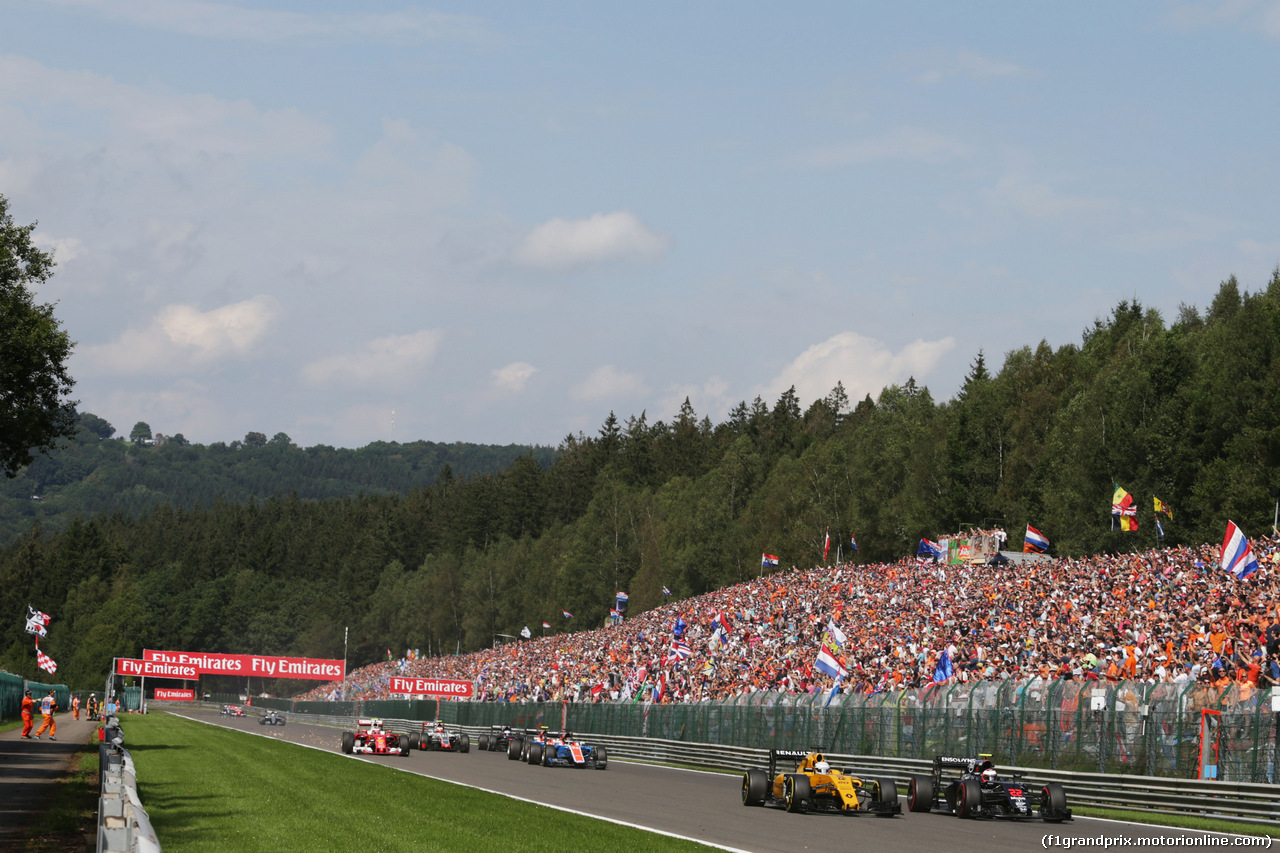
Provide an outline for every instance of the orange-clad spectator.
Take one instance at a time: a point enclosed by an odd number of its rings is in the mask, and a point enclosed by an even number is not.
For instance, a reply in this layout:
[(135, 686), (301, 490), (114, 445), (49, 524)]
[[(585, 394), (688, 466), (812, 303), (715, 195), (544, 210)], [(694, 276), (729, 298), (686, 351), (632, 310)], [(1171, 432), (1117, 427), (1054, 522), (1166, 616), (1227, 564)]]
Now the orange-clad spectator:
[(1221, 623), (1215, 623), (1209, 635), (1210, 646), (1217, 655), (1222, 655), (1227, 638), (1227, 634)]
[(41, 701), (42, 725), (36, 732), (35, 739), (40, 739), (42, 734), (47, 730), (49, 731), (49, 740), (56, 740), (56, 724), (54, 715), (57, 705), (54, 695), (55, 691), (50, 689), (47, 696)]
[(23, 723), (21, 738), (30, 739), (34, 721), (33, 712), (35, 703), (31, 696), (31, 690), (26, 690), (21, 705), (21, 716)]

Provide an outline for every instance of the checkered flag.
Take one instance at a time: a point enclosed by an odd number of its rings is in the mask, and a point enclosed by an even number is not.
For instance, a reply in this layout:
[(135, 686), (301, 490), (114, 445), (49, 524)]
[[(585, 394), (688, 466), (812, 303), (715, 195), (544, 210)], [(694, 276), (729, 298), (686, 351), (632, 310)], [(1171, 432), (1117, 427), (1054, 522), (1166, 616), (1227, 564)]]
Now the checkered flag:
[(38, 667), (46, 671), (51, 674), (55, 673), (57, 669), (57, 665), (55, 661), (37, 648)]

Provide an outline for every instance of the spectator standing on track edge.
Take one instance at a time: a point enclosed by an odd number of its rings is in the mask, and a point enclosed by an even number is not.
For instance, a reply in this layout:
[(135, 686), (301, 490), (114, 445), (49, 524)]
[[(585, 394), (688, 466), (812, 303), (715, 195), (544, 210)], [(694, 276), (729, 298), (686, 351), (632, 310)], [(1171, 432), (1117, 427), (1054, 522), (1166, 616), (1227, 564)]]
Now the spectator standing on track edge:
[(34, 736), (35, 739), (40, 739), (42, 734), (49, 729), (49, 739), (56, 741), (56, 723), (54, 717), (54, 712), (57, 708), (57, 704), (54, 697), (55, 691), (50, 689), (47, 696), (41, 701), (41, 712), (43, 716), (42, 724)]

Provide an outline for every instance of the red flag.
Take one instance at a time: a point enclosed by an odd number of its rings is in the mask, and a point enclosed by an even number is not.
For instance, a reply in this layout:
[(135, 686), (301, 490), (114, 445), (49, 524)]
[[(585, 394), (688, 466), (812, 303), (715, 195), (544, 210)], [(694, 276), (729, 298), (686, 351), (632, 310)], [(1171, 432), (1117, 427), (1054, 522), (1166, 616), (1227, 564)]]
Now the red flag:
[(823, 558), (824, 562), (828, 559), (830, 545), (830, 541), (829, 528), (826, 532), (824, 546), (824, 554)]

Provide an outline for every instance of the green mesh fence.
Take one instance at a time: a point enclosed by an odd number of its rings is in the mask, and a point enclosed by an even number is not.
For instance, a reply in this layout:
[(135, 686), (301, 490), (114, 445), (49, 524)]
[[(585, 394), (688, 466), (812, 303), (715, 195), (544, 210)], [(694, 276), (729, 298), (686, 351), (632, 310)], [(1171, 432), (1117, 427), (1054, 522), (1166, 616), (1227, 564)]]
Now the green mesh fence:
[[(1201, 685), (1090, 682), (1033, 679), (1028, 681), (945, 683), (924, 688), (867, 695), (841, 694), (829, 700), (826, 694), (757, 693), (718, 703), (648, 705), (638, 702), (600, 704), (440, 702), (439, 717), (459, 725), (569, 728), (579, 732), (764, 748), (816, 748), (835, 753), (925, 759), (941, 754), (990, 754), (998, 764), (1070, 770), (1195, 778), (1199, 771), (1201, 711), (1220, 711), (1217, 760), (1222, 780), (1279, 782), (1276, 765), (1277, 717), (1271, 710), (1270, 691), (1232, 685), (1224, 690)], [(428, 720), (435, 712), (415, 713), (432, 702), (360, 703), (360, 714)], [(354, 713), (335, 709), (344, 703), (298, 702), (291, 710), (312, 713)]]
[(24, 679), (20, 676), (5, 672), (0, 672), (0, 720), (8, 720), (20, 717), (21, 711), (21, 704), (24, 688)]

